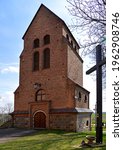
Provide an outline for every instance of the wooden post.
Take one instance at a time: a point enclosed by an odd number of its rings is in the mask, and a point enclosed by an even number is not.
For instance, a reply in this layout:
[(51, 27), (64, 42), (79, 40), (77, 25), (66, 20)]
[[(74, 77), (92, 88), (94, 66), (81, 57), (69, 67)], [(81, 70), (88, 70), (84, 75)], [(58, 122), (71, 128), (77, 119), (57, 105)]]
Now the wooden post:
[(97, 92), (96, 91), (97, 96), (96, 94), (97, 100), (97, 119), (96, 134), (96, 143), (102, 143), (102, 66), (98, 66), (99, 62), (100, 64), (101, 60), (101, 55), (102, 57), (101, 52), (101, 45), (98, 45), (96, 48), (96, 61), (97, 67), (98, 65), (97, 69), (96, 72), (97, 70), (96, 75), (96, 81), (97, 79), (96, 84), (96, 90)]

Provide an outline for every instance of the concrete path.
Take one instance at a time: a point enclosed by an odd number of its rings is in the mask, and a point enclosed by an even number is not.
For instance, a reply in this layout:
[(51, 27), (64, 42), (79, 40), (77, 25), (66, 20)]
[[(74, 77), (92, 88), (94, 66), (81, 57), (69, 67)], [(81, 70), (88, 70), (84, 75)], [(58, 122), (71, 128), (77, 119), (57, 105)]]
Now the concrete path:
[(32, 130), (22, 129), (12, 128), (8, 128), (6, 129), (0, 129), (0, 143), (3, 143), (11, 140), (18, 139), (16, 138), (21, 137), (32, 134), (33, 133), (38, 132), (36, 130)]

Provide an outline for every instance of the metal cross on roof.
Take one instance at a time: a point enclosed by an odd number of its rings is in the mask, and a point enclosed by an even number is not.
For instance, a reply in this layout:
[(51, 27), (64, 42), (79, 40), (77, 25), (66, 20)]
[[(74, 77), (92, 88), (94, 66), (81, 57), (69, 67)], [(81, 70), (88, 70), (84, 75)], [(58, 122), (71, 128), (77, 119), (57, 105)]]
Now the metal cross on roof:
[(97, 106), (97, 111), (96, 126), (96, 143), (102, 143), (102, 134), (103, 136), (102, 131), (102, 67), (105, 63), (106, 65), (106, 59), (105, 57), (102, 61), (101, 45), (97, 45), (96, 48), (96, 65), (89, 69), (86, 73), (87, 75), (95, 71), (96, 71), (96, 90)]

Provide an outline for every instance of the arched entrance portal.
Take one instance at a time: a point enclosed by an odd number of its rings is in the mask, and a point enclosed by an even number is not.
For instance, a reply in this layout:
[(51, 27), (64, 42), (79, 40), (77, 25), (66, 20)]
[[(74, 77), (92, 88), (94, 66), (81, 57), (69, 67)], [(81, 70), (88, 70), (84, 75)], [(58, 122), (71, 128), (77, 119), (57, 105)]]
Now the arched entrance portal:
[(37, 112), (36, 114), (35, 112), (34, 119), (34, 128), (46, 128), (46, 115), (42, 112)]

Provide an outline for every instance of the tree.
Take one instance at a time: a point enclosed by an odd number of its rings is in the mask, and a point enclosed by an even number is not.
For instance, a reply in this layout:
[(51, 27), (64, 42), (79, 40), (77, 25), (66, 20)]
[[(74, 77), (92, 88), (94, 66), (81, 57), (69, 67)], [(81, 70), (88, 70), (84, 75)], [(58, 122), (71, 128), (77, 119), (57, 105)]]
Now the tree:
[(1, 125), (5, 122), (9, 120), (11, 120), (11, 116), (8, 114), (11, 113), (13, 110), (13, 104), (12, 103), (8, 103), (4, 106), (0, 107), (0, 125)]
[(80, 44), (81, 50), (82, 48), (83, 55), (85, 55), (93, 51), (98, 44), (102, 44), (104, 48), (104, 53), (105, 51), (105, 44), (106, 26), (106, 0), (67, 0), (68, 4), (69, 2), (68, 9), (70, 13), (74, 18), (73, 19), (73, 24), (70, 26), (74, 29), (81, 35)]
[(13, 104), (12, 103), (8, 103), (5, 105), (6, 113), (10, 114), (13, 110)]

